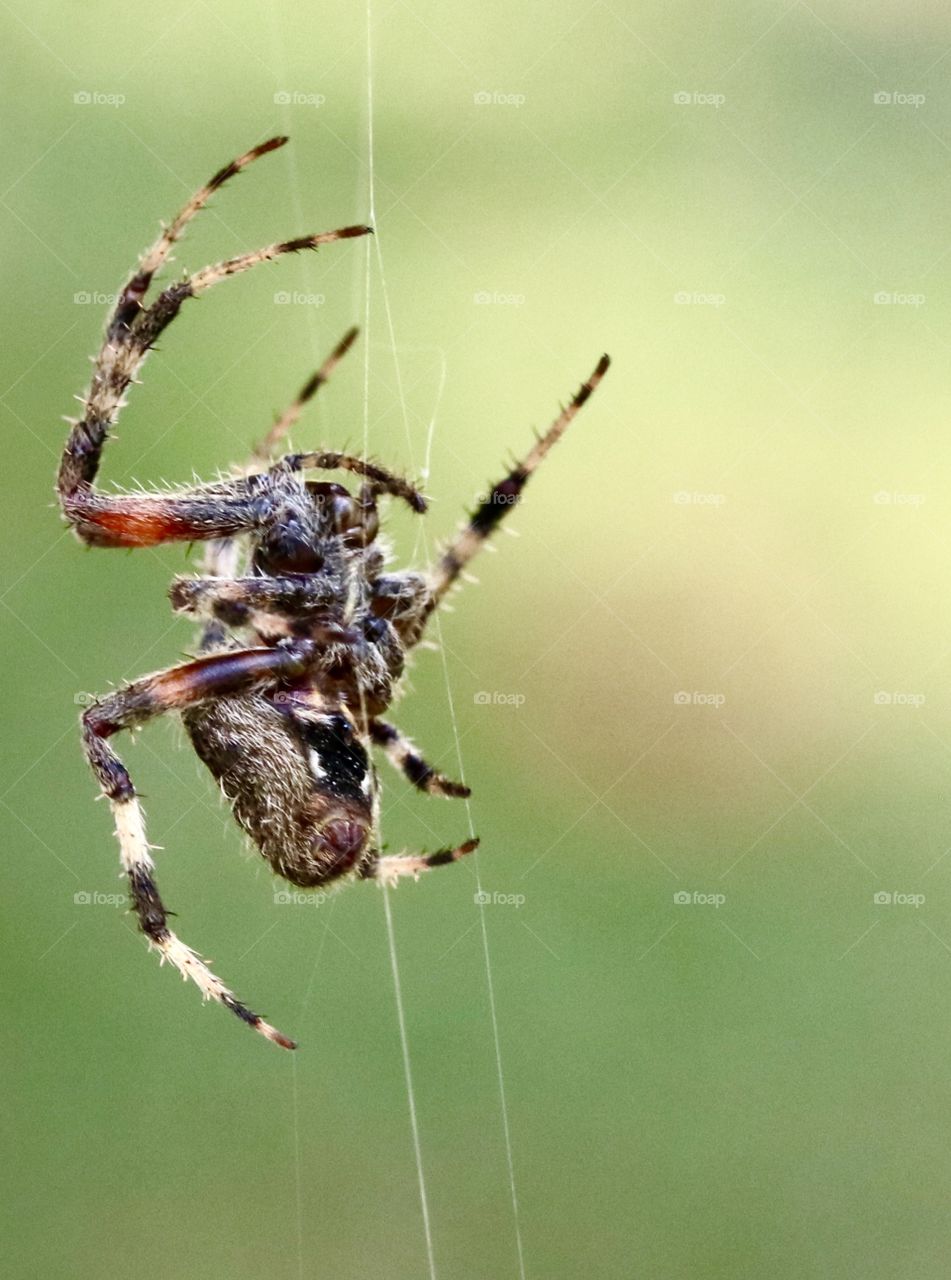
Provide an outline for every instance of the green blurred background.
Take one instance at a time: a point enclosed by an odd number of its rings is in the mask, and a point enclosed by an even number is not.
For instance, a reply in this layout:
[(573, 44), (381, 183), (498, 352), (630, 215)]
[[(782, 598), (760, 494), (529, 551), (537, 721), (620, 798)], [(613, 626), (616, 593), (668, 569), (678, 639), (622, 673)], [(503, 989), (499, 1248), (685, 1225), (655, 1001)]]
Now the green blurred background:
[[(259, 270), (186, 307), (134, 395), (104, 464), (105, 481), (183, 481), (237, 460), (363, 307), (370, 270), (370, 446), (380, 458), (419, 474), (433, 427), (426, 540), (399, 511), (391, 522), (400, 556), (423, 559), (512, 450), (522, 450), (607, 349), (615, 367), (512, 519), (521, 539), (502, 538), (443, 624), (444, 655), (420, 654), (398, 720), (450, 772), (461, 755), (481, 847), (482, 914), (471, 864), (401, 888), (392, 900), (437, 1273), (443, 1280), (520, 1275), (482, 929), (490, 959), (527, 1277), (943, 1277), (948, 1274), (951, 1074), (951, 699), (949, 695), (951, 18), (939, 4), (492, 4), (373, 0), (377, 245), (352, 242)], [(185, 938), (302, 1047), (282, 1055), (160, 969), (120, 906), (112, 825), (78, 751), (76, 697), (176, 661), (192, 639), (164, 602), (167, 580), (190, 564), (183, 549), (86, 554), (62, 528), (50, 492), (73, 393), (82, 391), (110, 295), (156, 229), (219, 164), (275, 131), (293, 142), (221, 193), (178, 252), (178, 269), (369, 215), (365, 12), (359, 4), (183, 3), (78, 7), (11, 0), (0, 16), (6, 60), (0, 223), (6, 317), (0, 362), (5, 494), (3, 573), (4, 1080), (6, 1275), (414, 1278), (428, 1273), (382, 895), (369, 885), (317, 905), (280, 903), (172, 723), (151, 726), (123, 751), (146, 801), (164, 892)], [(418, 796), (388, 771), (383, 832), (391, 849), (464, 837), (466, 809)], [(363, 419), (362, 345), (296, 433), (299, 445), (360, 443)]]

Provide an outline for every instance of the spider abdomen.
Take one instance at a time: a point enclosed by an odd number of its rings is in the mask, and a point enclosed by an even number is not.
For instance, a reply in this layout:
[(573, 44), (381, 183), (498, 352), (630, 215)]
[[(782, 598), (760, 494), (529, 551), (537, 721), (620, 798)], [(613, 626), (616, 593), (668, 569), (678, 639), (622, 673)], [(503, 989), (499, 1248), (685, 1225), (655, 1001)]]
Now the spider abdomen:
[(374, 856), (370, 848), (377, 783), (363, 742), (347, 718), (332, 707), (321, 713), (298, 706), (291, 696), (252, 694), (201, 704), (184, 712), (183, 720), (196, 752), (219, 783), (239, 823), (278, 875), (297, 886), (311, 887), (360, 870)]

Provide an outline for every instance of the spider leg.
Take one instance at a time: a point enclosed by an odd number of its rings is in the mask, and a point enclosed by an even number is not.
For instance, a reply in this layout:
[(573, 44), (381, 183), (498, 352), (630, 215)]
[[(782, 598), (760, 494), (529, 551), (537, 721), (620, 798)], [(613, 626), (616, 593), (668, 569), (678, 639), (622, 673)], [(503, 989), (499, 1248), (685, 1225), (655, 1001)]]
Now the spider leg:
[(321, 573), (283, 577), (177, 577), (168, 590), (174, 611), (216, 620), (234, 628), (257, 625), (261, 614), (301, 623), (306, 629), (306, 634), (324, 644), (358, 642), (359, 633), (330, 621), (313, 617), (340, 600), (340, 582)]
[(430, 595), (424, 611), (424, 619), (432, 613), (458, 578), (464, 568), (478, 552), (503, 518), (517, 502), (527, 481), (560, 438), (600, 382), (609, 367), (609, 356), (601, 358), (592, 374), (529, 452), (509, 473), (506, 477), (495, 485), (470, 518), (468, 522), (444, 550), (430, 578)]
[(142, 810), (128, 770), (106, 739), (172, 710), (180, 710), (217, 694), (232, 693), (300, 674), (306, 669), (311, 647), (302, 644), (291, 648), (247, 650), (209, 657), (139, 679), (87, 709), (82, 716), (83, 743), (88, 760), (103, 793), (108, 797), (115, 820), (122, 868), (127, 875), (131, 900), (142, 930), (155, 950), (198, 986), (205, 999), (214, 998), (254, 1029), (284, 1048), (294, 1048), (295, 1044), (243, 1004), (197, 955), (168, 928), (167, 914), (154, 879), (154, 865), (146, 835)]
[(468, 797), (471, 793), (470, 788), (463, 784), (452, 781), (429, 765), (419, 754), (410, 740), (398, 728), (387, 722), (374, 718), (369, 724), (369, 733), (372, 741), (382, 748), (394, 767), (401, 771), (411, 783), (420, 790), (432, 795), (459, 798)]
[(417, 513), (424, 513), (427, 509), (427, 503), (423, 495), (406, 480), (385, 469), (362, 458), (335, 451), (317, 451), (284, 456), (271, 470), (281, 469), (295, 472), (307, 469), (329, 470), (344, 469), (363, 476), (371, 481), (371, 489), (378, 493), (384, 493), (401, 498)]
[(209, 265), (164, 290), (150, 307), (140, 312), (130, 327), (139, 327), (151, 346), (159, 335), (175, 317), (186, 299), (198, 296), (209, 288), (227, 278), (289, 253), (296, 253), (348, 238), (360, 237), (372, 233), (372, 227), (360, 224), (270, 244), (257, 250)]
[(327, 359), (302, 388), (295, 399), (275, 422), (265, 437), (254, 446), (252, 452), (255, 461), (268, 462), (275, 458), (278, 447), (297, 423), (306, 404), (328, 380), (342, 359), (351, 348), (359, 332), (356, 327), (351, 327)]
[(361, 873), (361, 878), (368, 879), (372, 878), (391, 887), (395, 887), (401, 877), (412, 875), (416, 880), (422, 872), (438, 867), (452, 864), (473, 851), (479, 846), (479, 838), (472, 838), (456, 848), (444, 849), (428, 855), (392, 855), (378, 856), (376, 861), (369, 864)]
[(167, 260), (173, 247), (182, 236), (188, 224), (222, 185), (260, 157), (287, 144), (287, 136), (277, 136), (252, 149), (219, 170), (210, 181), (193, 195), (155, 242), (141, 257), (137, 269), (121, 292), (107, 328), (108, 332), (128, 325), (137, 314), (154, 275)]
[(244, 479), (239, 478), (221, 484), (207, 485), (165, 493), (156, 492), (105, 494), (86, 484), (62, 498), (63, 511), (78, 537), (89, 545), (101, 547), (144, 547), (171, 541), (191, 542), (225, 538), (255, 527), (260, 519), (259, 505)]
[[(141, 261), (138, 269), (121, 292), (119, 301), (109, 320), (103, 344), (96, 359), (92, 381), (84, 399), (84, 417), (73, 423), (59, 468), (56, 488), (66, 518), (81, 529), (85, 507), (94, 493), (92, 486), (99, 468), (103, 447), (125, 401), (125, 394), (156, 340), (178, 313), (185, 299), (197, 296), (219, 281), (278, 257), (342, 239), (368, 234), (372, 229), (366, 226), (353, 226), (281, 242), (208, 266), (164, 290), (147, 309), (142, 301), (154, 274), (191, 220), (216, 188), (259, 156), (283, 144), (284, 139), (275, 139), (247, 153), (223, 169), (194, 196)], [(105, 545), (143, 545), (139, 543), (118, 542)], [(98, 494), (100, 505), (111, 499)], [(216, 531), (204, 536), (221, 536)]]

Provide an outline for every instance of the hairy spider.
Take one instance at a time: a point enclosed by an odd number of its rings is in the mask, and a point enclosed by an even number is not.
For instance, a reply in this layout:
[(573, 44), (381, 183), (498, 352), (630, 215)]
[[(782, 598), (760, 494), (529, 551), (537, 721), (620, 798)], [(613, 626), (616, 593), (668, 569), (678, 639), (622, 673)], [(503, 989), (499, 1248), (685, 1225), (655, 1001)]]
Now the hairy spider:
[[(173, 540), (208, 543), (202, 576), (176, 578), (169, 591), (173, 610), (201, 619), (200, 657), (141, 678), (96, 701), (82, 715), (82, 740), (90, 766), (110, 803), (133, 908), (152, 947), (198, 987), (279, 1046), (294, 1048), (294, 1043), (245, 1006), (168, 927), (135, 787), (108, 739), (167, 712), (179, 712), (195, 750), (219, 783), (239, 823), (279, 877), (302, 887), (348, 878), (389, 882), (455, 861), (478, 846), (475, 838), (431, 854), (382, 855), (377, 846), (379, 785), (369, 748), (377, 745), (417, 788), (435, 796), (464, 797), (470, 792), (429, 765), (399, 729), (381, 718), (396, 694), (408, 651), (420, 641), (431, 614), (515, 501), (529, 478), (609, 368), (607, 356), (532, 449), (488, 494), (428, 572), (385, 572), (386, 552), (378, 537), (377, 498), (390, 494), (422, 514), (427, 502), (413, 484), (364, 458), (328, 450), (277, 456), (283, 438), (357, 336), (351, 329), (258, 446), (250, 463), (215, 482), (157, 492), (102, 492), (93, 487), (105, 443), (143, 360), (184, 302), (228, 277), (285, 254), (372, 232), (361, 225), (286, 241), (206, 267), (144, 302), (149, 285), (194, 216), (229, 178), (288, 140), (280, 136), (257, 146), (219, 171), (184, 207), (140, 260), (109, 317), (80, 421), (73, 421), (56, 482), (62, 512), (82, 541), (99, 547), (145, 547)], [(355, 496), (342, 485), (303, 478), (312, 470), (353, 472), (363, 480)]]

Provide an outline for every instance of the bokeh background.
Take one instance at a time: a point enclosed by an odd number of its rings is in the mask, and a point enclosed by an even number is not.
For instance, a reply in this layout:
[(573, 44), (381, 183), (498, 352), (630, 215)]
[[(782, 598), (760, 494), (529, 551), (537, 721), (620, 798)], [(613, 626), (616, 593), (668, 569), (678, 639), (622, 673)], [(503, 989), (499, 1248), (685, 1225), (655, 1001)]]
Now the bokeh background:
[[(391, 899), (436, 1275), (468, 1277), (945, 1277), (948, 1272), (951, 1074), (951, 589), (951, 239), (951, 18), (940, 4), (573, 2), (523, 6), (372, 0), (376, 246), (357, 241), (256, 271), (189, 305), (150, 362), (105, 459), (105, 481), (182, 481), (237, 460), (369, 300), (370, 329), (295, 436), (300, 445), (362, 441), (366, 355), (372, 451), (426, 480), (434, 501), (424, 534), (398, 511), (390, 522), (400, 556), (424, 560), (472, 498), (609, 350), (615, 366), (518, 511), (442, 628), (443, 652), (420, 654), (397, 718), (435, 760), (470, 781), (481, 860), (403, 887)], [(162, 6), (9, 2), (0, 13), (5, 59), (0, 217), (5, 313), (0, 373), (4, 449), (2, 863), (6, 1275), (425, 1278), (429, 1275), (383, 896), (371, 885), (319, 902), (281, 902), (172, 724), (156, 723), (122, 748), (146, 801), (164, 892), (183, 936), (302, 1046), (284, 1056), (160, 969), (120, 904), (113, 836), (76, 742), (77, 698), (178, 660), (192, 636), (165, 604), (166, 581), (190, 563), (184, 550), (85, 553), (62, 528), (50, 492), (73, 395), (82, 390), (110, 295), (156, 229), (219, 164), (276, 131), (293, 141), (220, 194), (180, 248), (177, 271), (287, 236), (365, 219), (370, 211), (366, 13), (361, 5), (177, 0)], [(391, 849), (465, 837), (466, 809), (418, 796), (388, 771), (384, 834)]]

